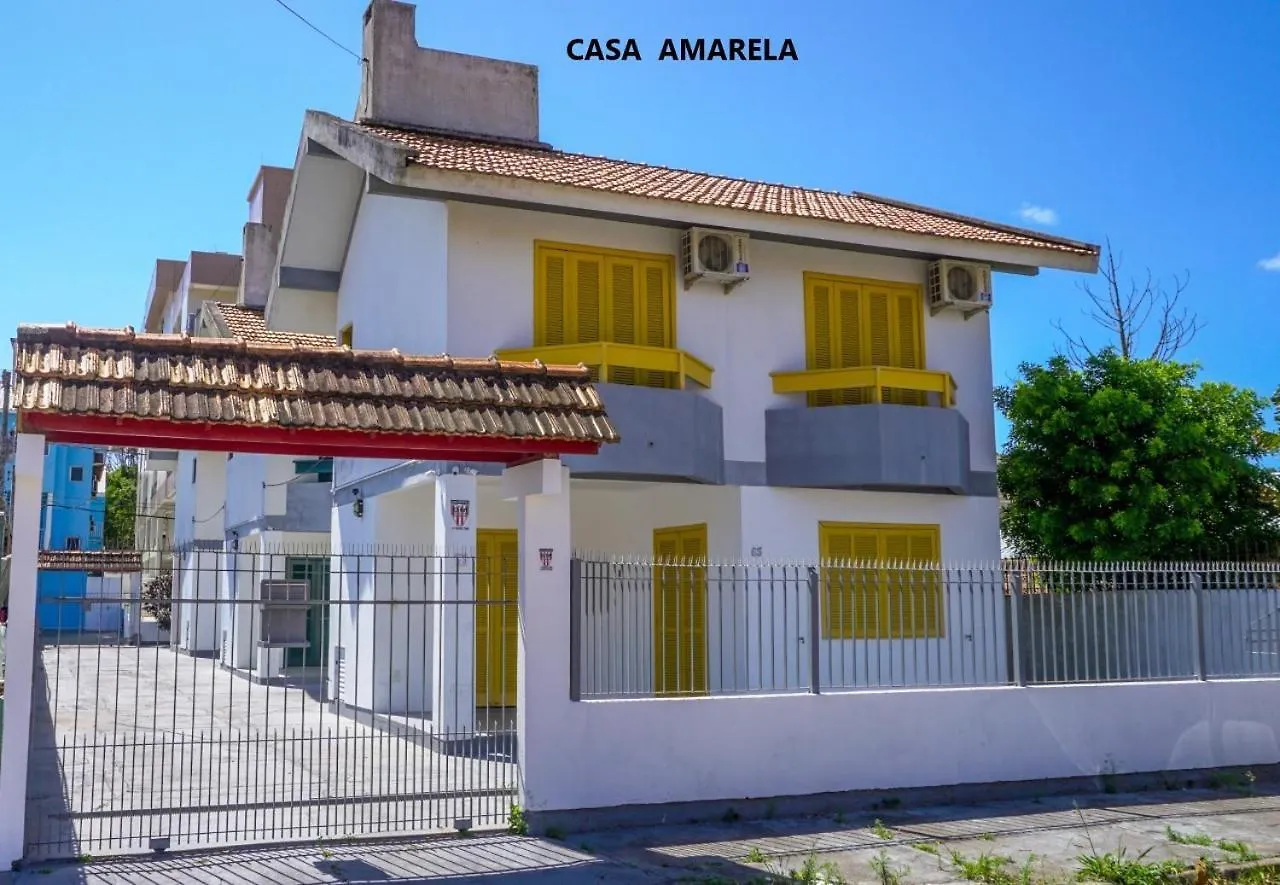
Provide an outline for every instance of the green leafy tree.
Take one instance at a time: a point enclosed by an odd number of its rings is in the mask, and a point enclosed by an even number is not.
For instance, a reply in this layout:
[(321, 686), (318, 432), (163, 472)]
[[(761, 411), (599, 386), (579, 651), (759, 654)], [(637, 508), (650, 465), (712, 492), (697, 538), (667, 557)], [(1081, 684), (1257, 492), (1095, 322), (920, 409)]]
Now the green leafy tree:
[(1014, 385), (996, 390), (996, 405), (1012, 426), (997, 471), (1004, 504), (1001, 520), (1004, 537), (1020, 555), (1063, 560), (1150, 560), (1225, 559), (1275, 544), (1280, 536), (1280, 482), (1261, 461), (1279, 449), (1277, 436), (1266, 429), (1267, 402), (1251, 391), (1220, 383), (1196, 381), (1197, 366), (1153, 359), (1133, 360), (1109, 348), (1075, 363), (1066, 356), (1056, 357), (1043, 366), (1024, 364)]
[(133, 547), (134, 541), (137, 482), (137, 468), (132, 463), (113, 468), (107, 475), (106, 490), (104, 540), (107, 549), (128, 549)]

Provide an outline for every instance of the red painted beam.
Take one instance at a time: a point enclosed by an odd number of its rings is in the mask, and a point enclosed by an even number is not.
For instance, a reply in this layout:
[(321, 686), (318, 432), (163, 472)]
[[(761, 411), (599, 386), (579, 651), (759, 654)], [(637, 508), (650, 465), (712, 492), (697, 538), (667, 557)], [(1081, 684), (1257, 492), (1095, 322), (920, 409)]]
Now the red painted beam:
[(366, 458), (400, 458), (412, 460), (459, 460), (511, 464), (528, 460), (574, 454), (596, 454), (599, 442), (439, 435), (338, 429), (268, 427), (95, 415), (22, 412), (21, 425), (23, 432), (43, 433), (51, 442), (161, 449)]

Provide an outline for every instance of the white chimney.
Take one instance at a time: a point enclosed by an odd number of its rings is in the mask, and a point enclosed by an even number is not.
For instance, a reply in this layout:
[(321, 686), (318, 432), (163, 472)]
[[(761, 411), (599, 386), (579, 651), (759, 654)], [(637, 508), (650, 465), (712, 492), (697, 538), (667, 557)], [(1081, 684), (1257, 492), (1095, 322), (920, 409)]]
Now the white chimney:
[(533, 143), (538, 142), (538, 70), (536, 66), (419, 47), (415, 35), (415, 6), (395, 0), (372, 0), (364, 15), (362, 85), (355, 121)]

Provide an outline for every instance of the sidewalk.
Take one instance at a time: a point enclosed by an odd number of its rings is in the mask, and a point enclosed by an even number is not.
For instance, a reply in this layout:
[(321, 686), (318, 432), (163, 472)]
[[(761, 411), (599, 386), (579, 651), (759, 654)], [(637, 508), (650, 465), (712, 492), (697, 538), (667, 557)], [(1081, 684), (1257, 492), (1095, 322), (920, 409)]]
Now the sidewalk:
[[(1202, 855), (1220, 864), (1251, 856), (1280, 857), (1280, 793), (1238, 785), (1233, 788), (1031, 799), (965, 807), (883, 808), (875, 814), (680, 825), (570, 835), (562, 840), (491, 834), (406, 841), (324, 844), (94, 861), (81, 865), (35, 865), (17, 874), (0, 874), (0, 883), (18, 885), (222, 883), (226, 885), (296, 885), (343, 882), (387, 882), (514, 883), (520, 885), (599, 883), (742, 883), (808, 866), (837, 872), (846, 881), (900, 885), (981, 882), (996, 885), (1063, 883), (1077, 879), (1081, 856), (1107, 856), (1147, 864), (1173, 859), (1189, 864)], [(812, 877), (801, 881), (841, 881)]]

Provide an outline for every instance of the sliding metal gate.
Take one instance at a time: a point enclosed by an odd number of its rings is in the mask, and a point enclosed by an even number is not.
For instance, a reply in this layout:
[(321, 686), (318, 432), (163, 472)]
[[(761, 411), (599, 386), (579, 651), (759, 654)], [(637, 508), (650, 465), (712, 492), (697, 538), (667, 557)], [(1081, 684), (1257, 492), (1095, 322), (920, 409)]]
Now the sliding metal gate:
[(487, 585), (512, 579), (515, 561), (375, 553), (332, 555), (310, 551), (255, 550), (249, 540), (238, 547), (143, 555), (142, 573), (102, 576), (93, 595), (86, 572), (41, 570), (27, 817), (27, 858), (61, 858), (154, 849), (421, 832), (505, 825), (515, 796), (515, 719), (502, 673), (475, 674), (495, 653), (476, 644), (508, 641), (516, 604)]

